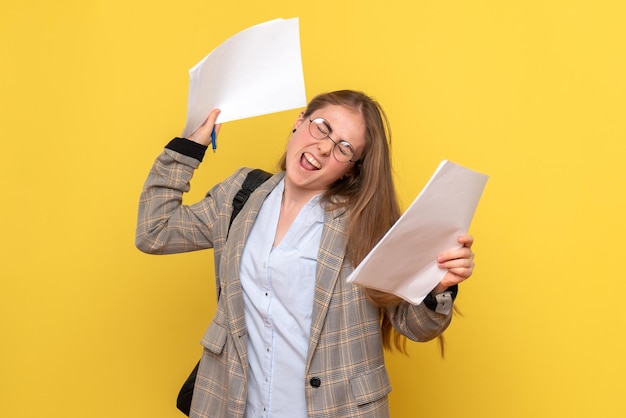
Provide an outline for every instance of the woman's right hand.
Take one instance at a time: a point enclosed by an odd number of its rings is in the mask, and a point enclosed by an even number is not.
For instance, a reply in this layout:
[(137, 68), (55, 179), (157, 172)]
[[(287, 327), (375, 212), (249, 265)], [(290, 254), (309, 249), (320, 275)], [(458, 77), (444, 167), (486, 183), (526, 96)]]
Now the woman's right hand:
[(200, 127), (198, 127), (187, 139), (208, 147), (211, 143), (211, 134), (214, 127), (216, 137), (220, 130), (221, 124), (215, 124), (217, 118), (220, 113), (220, 109), (213, 109), (209, 114), (207, 118)]

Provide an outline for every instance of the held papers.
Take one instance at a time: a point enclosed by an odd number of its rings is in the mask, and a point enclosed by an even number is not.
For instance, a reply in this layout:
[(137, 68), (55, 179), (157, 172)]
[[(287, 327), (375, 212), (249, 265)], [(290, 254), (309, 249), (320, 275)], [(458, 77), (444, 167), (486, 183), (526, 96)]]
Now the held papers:
[(219, 123), (302, 107), (306, 106), (306, 99), (301, 58), (298, 17), (289, 19), (275, 19), (243, 30), (222, 43), (189, 71), (190, 79), (186, 125), (182, 135), (187, 137), (202, 124), (213, 108), (219, 108), (221, 112), (217, 121)]
[(402, 216), (357, 267), (346, 281), (374, 289), (394, 294), (413, 304), (419, 304), (442, 279), (447, 272), (438, 267), (436, 258), (439, 253), (459, 246), (457, 236), (467, 232), (489, 176), (481, 174), (448, 161), (443, 161), (439, 166), (425, 187)]

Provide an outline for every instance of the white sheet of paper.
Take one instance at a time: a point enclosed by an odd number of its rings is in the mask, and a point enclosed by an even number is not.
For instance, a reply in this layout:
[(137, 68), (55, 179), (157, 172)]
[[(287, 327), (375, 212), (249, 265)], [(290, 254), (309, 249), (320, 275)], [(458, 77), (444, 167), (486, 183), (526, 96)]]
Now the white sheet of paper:
[(187, 137), (202, 124), (212, 109), (217, 108), (222, 110), (216, 122), (220, 123), (302, 107), (306, 106), (306, 98), (301, 57), (298, 17), (289, 19), (276, 19), (250, 27), (236, 34), (222, 43), (189, 71), (190, 79), (186, 125), (182, 137)]
[(436, 258), (439, 253), (459, 246), (457, 236), (467, 232), (481, 196), (488, 179), (485, 175), (444, 160), (439, 166), (427, 184), (410, 206), (394, 225), (357, 267), (346, 280), (367, 287), (394, 294), (413, 304), (419, 304), (442, 279), (447, 271), (439, 269)]

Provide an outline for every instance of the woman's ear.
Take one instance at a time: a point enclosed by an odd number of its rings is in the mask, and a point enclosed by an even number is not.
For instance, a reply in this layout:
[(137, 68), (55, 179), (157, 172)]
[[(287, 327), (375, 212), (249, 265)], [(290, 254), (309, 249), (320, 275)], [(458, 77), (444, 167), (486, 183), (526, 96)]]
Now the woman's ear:
[(299, 115), (294, 124), (294, 128), (293, 132), (295, 132), (304, 121), (304, 111), (302, 111)]

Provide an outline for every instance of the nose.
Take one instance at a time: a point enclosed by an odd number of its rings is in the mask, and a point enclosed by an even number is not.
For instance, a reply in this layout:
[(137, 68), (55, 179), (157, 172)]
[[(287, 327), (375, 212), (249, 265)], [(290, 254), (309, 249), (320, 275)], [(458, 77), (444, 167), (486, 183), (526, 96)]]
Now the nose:
[(328, 137), (318, 142), (318, 148), (323, 155), (330, 155), (334, 146), (334, 142)]

